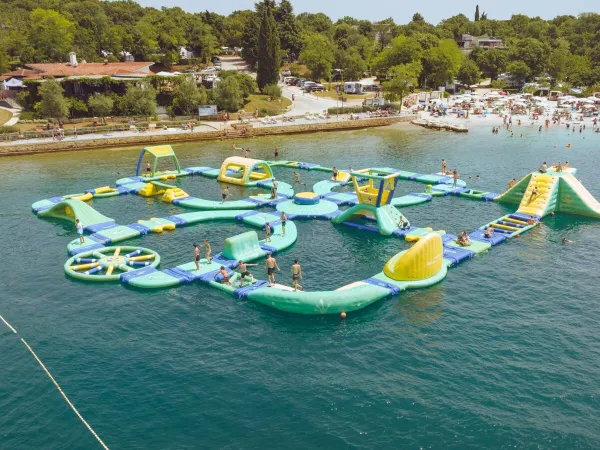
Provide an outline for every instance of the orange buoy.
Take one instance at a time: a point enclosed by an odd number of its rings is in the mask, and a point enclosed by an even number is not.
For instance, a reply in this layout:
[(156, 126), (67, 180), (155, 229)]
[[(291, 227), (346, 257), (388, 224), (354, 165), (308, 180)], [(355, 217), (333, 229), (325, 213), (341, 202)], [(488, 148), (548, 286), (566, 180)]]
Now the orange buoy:
[(347, 315), (346, 312), (342, 312), (340, 315), (342, 320), (343, 320), (345, 319)]

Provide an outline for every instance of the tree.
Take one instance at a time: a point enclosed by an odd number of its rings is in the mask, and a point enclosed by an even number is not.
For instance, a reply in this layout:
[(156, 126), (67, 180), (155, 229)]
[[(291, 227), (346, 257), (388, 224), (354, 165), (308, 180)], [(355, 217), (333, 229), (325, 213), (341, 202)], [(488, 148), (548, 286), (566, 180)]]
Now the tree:
[(562, 80), (565, 76), (570, 55), (568, 42), (560, 38), (558, 47), (551, 51), (548, 60), (548, 72), (554, 83)]
[(408, 64), (421, 58), (422, 51), (422, 47), (415, 38), (403, 36), (398, 36), (392, 40), (391, 45), (379, 53), (373, 62), (372, 67), (377, 73), (384, 74), (388, 72), (389, 68), (396, 65)]
[(329, 34), (331, 28), (333, 24), (329, 17), (322, 13), (318, 13), (314, 14), (310, 13), (301, 13), (296, 17), (304, 31), (311, 32)]
[(241, 95), (243, 100), (247, 99), (249, 95), (255, 93), (258, 89), (257, 83), (250, 75), (238, 72), (234, 70), (228, 71), (221, 71), (219, 74), (221, 80), (231, 77), (235, 78), (238, 83)]
[(255, 12), (253, 15), (247, 22), (242, 35), (243, 47), (242, 56), (247, 63), (254, 67), (258, 60), (259, 50), (259, 41), (260, 23), (259, 18)]
[(393, 66), (388, 73), (390, 80), (383, 83), (383, 92), (384, 98), (392, 102), (399, 101), (401, 105), (403, 99), (409, 91), (409, 90), (417, 85), (419, 75), (421, 71), (421, 65), (418, 61), (412, 63)]
[(507, 65), (507, 71), (517, 82), (521, 83), (525, 81), (529, 78), (531, 74), (531, 70), (525, 62), (521, 61), (513, 61)]
[(300, 55), (300, 61), (304, 63), (311, 72), (314, 79), (322, 79), (320, 78), (330, 79), (332, 67), (334, 60), (332, 49), (332, 44), (327, 38), (320, 34), (314, 33), (307, 33), (304, 37), (304, 44), (303, 50)]
[(424, 52), (421, 60), (423, 67), (423, 71), (421, 75), (424, 81), (428, 81), (432, 82), (434, 86), (441, 86), (448, 82), (453, 81), (457, 74), (464, 58), (455, 41), (448, 39), (440, 41), (439, 46), (430, 49)]
[(279, 77), (280, 57), (280, 43), (277, 29), (273, 15), (271, 0), (265, 0), (262, 10), (262, 16), (260, 29), (258, 46), (259, 52), (258, 57), (257, 80), (258, 87), (261, 89), (267, 85), (276, 83)]
[(273, 99), (277, 99), (281, 97), (282, 95), (282, 89), (276, 84), (266, 86), (263, 90), (263, 93)]
[(474, 19), (475, 22), (480, 20), (479, 5), (476, 5), (476, 7)]
[(88, 99), (88, 107), (92, 110), (94, 114), (100, 117), (103, 123), (106, 123), (105, 117), (111, 114), (114, 106), (114, 102), (112, 98), (106, 95), (96, 93)]
[(291, 59), (296, 59), (301, 48), (302, 42), (300, 31), (293, 11), (293, 7), (289, 0), (282, 0), (275, 12), (275, 20), (277, 24), (280, 40), (281, 49), (288, 53)]
[(128, 85), (125, 95), (122, 98), (122, 106), (126, 115), (137, 116), (153, 116), (155, 113), (157, 105), (156, 100), (156, 91), (149, 85), (138, 86), (132, 85)]
[(362, 78), (363, 74), (367, 70), (367, 65), (356, 48), (352, 47), (347, 50), (337, 50), (335, 60), (336, 68), (342, 69), (345, 80), (357, 80)]
[(490, 77), (492, 81), (497, 79), (498, 75), (505, 70), (507, 62), (507, 52), (501, 49), (492, 49), (482, 50), (476, 49), (471, 55), (482, 71), (486, 76)]
[(53, 62), (66, 60), (73, 44), (73, 34), (75, 30), (75, 25), (61, 14), (57, 11), (38, 8), (32, 11), (30, 14), (31, 31), (29, 35), (29, 42), (35, 50), (35, 58), (39, 61), (49, 61)]
[(535, 76), (544, 72), (547, 66), (549, 49), (548, 45), (533, 38), (527, 38), (516, 41), (511, 47), (509, 54), (510, 61), (522, 61), (529, 69), (529, 74), (527, 78), (531, 76)]
[(195, 113), (200, 105), (206, 104), (207, 100), (207, 94), (204, 87), (198, 88), (194, 80), (186, 77), (174, 89), (172, 106), (174, 111), (175, 112), (182, 115), (190, 115)]
[(239, 84), (235, 77), (228, 77), (220, 82), (215, 90), (215, 102), (220, 109), (230, 112), (236, 112), (241, 108), (244, 102), (241, 93), (240, 85)]
[(471, 85), (478, 84), (480, 80), (481, 73), (477, 64), (473, 61), (469, 59), (465, 58), (459, 70), (457, 75), (457, 79), (462, 83), (467, 85)]
[(68, 103), (64, 96), (64, 91), (60, 84), (55, 79), (50, 79), (43, 82), (39, 88), (39, 95), (41, 96), (41, 100), (37, 106), (38, 113), (45, 118), (55, 118), (60, 121), (62, 119), (68, 117), (69, 107)]
[(68, 107), (70, 117), (85, 117), (88, 111), (88, 107), (84, 101), (76, 97), (71, 97), (66, 99)]

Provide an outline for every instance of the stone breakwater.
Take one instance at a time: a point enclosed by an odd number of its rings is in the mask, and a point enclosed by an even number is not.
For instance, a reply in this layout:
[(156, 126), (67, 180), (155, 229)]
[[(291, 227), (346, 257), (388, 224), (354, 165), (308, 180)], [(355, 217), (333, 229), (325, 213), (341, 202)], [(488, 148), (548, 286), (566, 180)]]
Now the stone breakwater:
[(255, 137), (305, 133), (324, 131), (339, 131), (386, 126), (401, 122), (409, 122), (416, 117), (410, 116), (405, 116), (339, 121), (330, 120), (330, 122), (253, 128), (249, 127), (246, 134), (242, 135), (240, 131), (233, 130), (208, 132), (167, 134), (148, 132), (134, 136), (78, 140), (67, 140), (56, 142), (46, 142), (4, 145), (0, 146), (0, 156), (13, 156), (26, 154), (45, 153), (112, 147), (121, 147), (195, 141), (235, 139), (236, 140)]
[(465, 133), (469, 131), (464, 125), (460, 124), (456, 125), (451, 123), (445, 122), (442, 120), (428, 119), (424, 119), (416, 119), (411, 121), (412, 124), (420, 126), (431, 129), (435, 129), (441, 131), (446, 131), (461, 132)]

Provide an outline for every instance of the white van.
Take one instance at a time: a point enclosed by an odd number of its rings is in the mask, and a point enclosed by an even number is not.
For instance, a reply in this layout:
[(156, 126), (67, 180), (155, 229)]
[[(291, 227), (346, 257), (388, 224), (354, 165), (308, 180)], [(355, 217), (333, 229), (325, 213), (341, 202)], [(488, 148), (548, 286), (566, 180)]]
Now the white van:
[(344, 93), (349, 94), (360, 94), (362, 93), (362, 89), (363, 87), (361, 83), (357, 82), (345, 82), (344, 85)]

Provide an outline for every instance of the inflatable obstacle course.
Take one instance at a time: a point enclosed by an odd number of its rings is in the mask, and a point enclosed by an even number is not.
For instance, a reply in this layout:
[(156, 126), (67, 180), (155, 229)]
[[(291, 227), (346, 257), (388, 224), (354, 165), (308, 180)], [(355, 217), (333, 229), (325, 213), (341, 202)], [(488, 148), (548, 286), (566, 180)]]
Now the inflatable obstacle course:
[[(468, 189), (461, 180), (453, 188), (453, 179), (441, 174), (423, 174), (390, 168), (374, 168), (340, 172), (338, 180), (326, 179), (315, 184), (312, 192), (294, 193), (292, 186), (282, 181), (278, 182), (277, 196), (265, 193), (234, 201), (220, 201), (197, 198), (167, 182), (183, 176), (204, 176), (226, 182), (272, 190), (273, 166), (327, 172), (333, 169), (315, 164), (290, 161), (270, 162), (231, 157), (218, 169), (201, 166), (181, 169), (170, 145), (145, 148), (140, 155), (136, 176), (117, 179), (116, 188), (105, 186), (42, 200), (33, 204), (32, 209), (40, 217), (47, 217), (74, 222), (77, 218), (84, 224), (83, 244), (77, 238), (67, 245), (70, 257), (63, 267), (68, 276), (85, 281), (116, 281), (139, 288), (158, 289), (196, 282), (218, 289), (237, 298), (255, 302), (284, 311), (302, 314), (327, 314), (354, 311), (401, 291), (431, 286), (445, 278), (447, 270), (535, 227), (545, 215), (555, 212), (600, 218), (600, 205), (575, 177), (575, 168), (558, 172), (552, 168), (545, 173), (530, 173), (500, 196), (490, 191)], [(382, 272), (331, 291), (295, 292), (292, 287), (281, 284), (268, 285), (264, 280), (242, 281), (236, 270), (239, 259), (247, 262), (260, 261), (269, 253), (277, 253), (292, 247), (298, 238), (295, 219), (327, 219), (334, 223), (374, 232), (413, 243), (410, 248), (395, 255), (384, 266)], [(225, 239), (221, 253), (216, 253), (210, 262), (202, 258), (198, 269), (193, 261), (168, 268), (160, 268), (160, 256), (148, 248), (119, 244), (152, 233), (167, 233), (176, 238), (179, 227), (213, 223), (220, 220), (234, 221), (255, 229)], [(449, 195), (484, 201), (494, 200), (518, 206), (518, 210), (491, 221), (470, 233), (468, 245), (459, 245), (456, 236), (434, 228), (411, 225), (399, 208), (441, 199)], [(125, 194), (155, 196), (170, 204), (168, 217), (154, 217), (121, 226), (86, 202)], [(426, 191), (395, 196), (403, 179), (427, 184)], [(161, 157), (173, 161), (174, 170), (157, 171), (157, 162)], [(228, 271), (232, 286), (224, 284), (218, 271), (223, 266)], [(152, 157), (151, 169), (141, 176), (141, 165), (145, 157)], [(269, 242), (259, 238), (268, 222), (273, 232)], [(281, 211), (288, 217), (284, 237), (280, 218)], [(177, 212), (177, 207), (197, 209), (193, 212)], [(354, 192), (337, 192), (351, 184)], [(341, 212), (339, 206), (350, 206)]]

